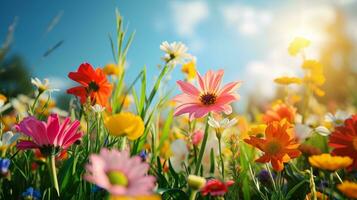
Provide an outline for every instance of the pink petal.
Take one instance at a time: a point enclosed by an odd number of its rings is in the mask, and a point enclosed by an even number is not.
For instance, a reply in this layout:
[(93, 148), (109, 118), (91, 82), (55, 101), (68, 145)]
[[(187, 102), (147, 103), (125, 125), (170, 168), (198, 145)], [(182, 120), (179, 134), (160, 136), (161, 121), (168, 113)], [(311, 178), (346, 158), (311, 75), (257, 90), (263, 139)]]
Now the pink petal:
[(50, 144), (57, 146), (57, 136), (59, 133), (60, 127), (59, 116), (56, 114), (52, 114), (48, 117), (47, 124), (47, 131), (48, 137)]
[(66, 149), (70, 146), (75, 142), (80, 139), (83, 135), (82, 133), (79, 133), (72, 136), (72, 137), (65, 141), (64, 141), (62, 146), (65, 150)]
[(180, 94), (176, 96), (172, 99), (172, 100), (179, 103), (199, 103), (199, 102), (198, 98), (194, 97), (190, 95), (184, 94)]
[(195, 112), (195, 110), (199, 108), (199, 105), (195, 104), (183, 104), (177, 107), (176, 108), (174, 114), (174, 116), (178, 116), (186, 113), (190, 113)]
[(182, 81), (177, 81), (177, 83), (182, 91), (182, 92), (192, 96), (198, 96), (200, 92), (199, 91), (195, 86), (190, 83)]
[(48, 138), (47, 136), (46, 125), (41, 121), (40, 121), (33, 117), (28, 117), (26, 118), (20, 122), (19, 127), (21, 132), (28, 136), (33, 138), (35, 143), (36, 143), (40, 146), (44, 145), (45, 144), (49, 144)]
[(80, 122), (77, 120), (76, 119), (73, 123), (66, 127), (65, 131), (63, 131), (63, 133), (59, 136), (58, 137), (57, 141), (60, 146), (64, 144), (65, 142), (66, 141), (74, 135), (77, 131), (80, 125)]
[(23, 150), (31, 149), (35, 148), (39, 148), (39, 146), (35, 143), (31, 141), (21, 140), (16, 146), (18, 149)]
[(205, 87), (204, 81), (202, 76), (200, 75), (198, 71), (195, 73), (197, 73), (198, 81), (200, 88), (202, 92), (206, 92)]
[(213, 93), (217, 93), (219, 90), (219, 89), (223, 75), (224, 75), (224, 70), (219, 70), (210, 78), (209, 89), (209, 90), (213, 92)]
[(227, 84), (220, 90), (218, 95), (222, 95), (226, 93), (230, 93), (233, 92), (240, 87), (241, 83), (241, 81), (237, 81), (235, 82), (231, 82)]

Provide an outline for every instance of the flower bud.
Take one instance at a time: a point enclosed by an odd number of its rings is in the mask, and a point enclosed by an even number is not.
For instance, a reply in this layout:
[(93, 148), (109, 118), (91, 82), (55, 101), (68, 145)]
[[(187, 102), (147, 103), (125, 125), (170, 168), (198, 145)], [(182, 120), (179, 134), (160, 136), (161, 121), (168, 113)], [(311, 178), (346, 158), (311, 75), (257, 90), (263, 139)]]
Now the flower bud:
[(202, 188), (206, 183), (206, 179), (202, 177), (193, 175), (189, 175), (188, 178), (188, 183), (189, 187), (193, 189), (194, 190), (198, 190)]

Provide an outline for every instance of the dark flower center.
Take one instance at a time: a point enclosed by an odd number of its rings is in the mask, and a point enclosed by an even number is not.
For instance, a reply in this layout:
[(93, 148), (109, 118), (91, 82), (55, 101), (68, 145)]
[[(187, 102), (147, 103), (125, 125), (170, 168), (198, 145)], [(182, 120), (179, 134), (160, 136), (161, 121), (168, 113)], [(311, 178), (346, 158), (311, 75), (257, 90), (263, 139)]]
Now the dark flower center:
[(275, 140), (272, 141), (268, 143), (267, 142), (266, 148), (266, 152), (271, 155), (275, 155), (281, 151), (282, 149), (282, 148), (281, 144), (277, 141), (273, 141)]
[(175, 54), (171, 53), (169, 55), (169, 60), (171, 60), (175, 59), (176, 55), (175, 57)]
[(214, 94), (208, 93), (204, 93), (206, 94), (202, 94), (200, 97), (200, 100), (202, 104), (207, 105), (211, 105), (215, 103), (217, 99), (216, 95)]
[(99, 86), (96, 82), (92, 81), (91, 81), (88, 86), (89, 86), (89, 90), (92, 91), (96, 92), (97, 91), (99, 90)]
[(59, 153), (60, 151), (60, 147), (56, 147), (52, 145), (42, 145), (44, 146), (40, 147), (40, 151), (42, 155), (46, 157), (51, 155), (55, 155)]

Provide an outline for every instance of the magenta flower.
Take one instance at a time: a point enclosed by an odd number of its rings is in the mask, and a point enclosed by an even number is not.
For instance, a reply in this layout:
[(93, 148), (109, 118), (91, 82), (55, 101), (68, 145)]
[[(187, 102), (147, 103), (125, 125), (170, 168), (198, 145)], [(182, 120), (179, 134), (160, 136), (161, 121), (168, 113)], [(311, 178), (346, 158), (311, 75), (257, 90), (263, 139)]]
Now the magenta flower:
[(209, 70), (203, 78), (197, 71), (197, 77), (199, 85), (199, 89), (190, 83), (182, 81), (176, 81), (183, 93), (176, 96), (174, 100), (178, 104), (175, 110), (175, 116), (181, 115), (187, 113), (189, 114), (190, 119), (203, 117), (210, 112), (217, 113), (224, 112), (225, 114), (229, 114), (233, 111), (230, 103), (239, 100), (239, 95), (235, 91), (240, 85), (240, 81), (233, 82), (226, 84), (222, 89), (220, 86), (224, 71), (220, 70), (216, 72)]
[(58, 114), (53, 114), (48, 117), (47, 123), (36, 119), (35, 117), (27, 117), (19, 123), (16, 127), (17, 130), (32, 138), (32, 140), (22, 140), (17, 144), (17, 148), (22, 150), (34, 148), (39, 148), (42, 154), (47, 156), (49, 155), (58, 153), (61, 149), (66, 149), (70, 146), (76, 141), (82, 137), (82, 133), (77, 131), (79, 127), (80, 123), (77, 119), (72, 124), (69, 117), (65, 119), (61, 125)]
[(139, 156), (130, 157), (127, 151), (120, 152), (114, 149), (110, 150), (106, 149), (102, 149), (99, 155), (93, 154), (89, 157), (90, 163), (86, 167), (87, 173), (83, 176), (86, 180), (108, 191), (111, 195), (118, 196), (130, 196), (147, 195), (151, 194), (153, 189), (155, 185), (155, 177), (148, 175), (146, 175), (149, 169), (149, 165), (141, 160)]

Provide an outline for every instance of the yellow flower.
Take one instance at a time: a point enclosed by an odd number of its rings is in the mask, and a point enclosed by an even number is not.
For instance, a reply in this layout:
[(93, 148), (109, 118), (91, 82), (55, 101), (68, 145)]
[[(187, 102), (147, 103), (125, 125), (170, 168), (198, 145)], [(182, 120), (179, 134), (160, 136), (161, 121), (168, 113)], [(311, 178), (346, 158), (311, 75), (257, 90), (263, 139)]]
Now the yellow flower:
[(304, 38), (300, 37), (296, 37), (290, 44), (288, 50), (288, 51), (291, 56), (296, 56), (299, 52), (300, 54), (301, 50), (309, 46), (310, 45), (310, 41)]
[(161, 197), (158, 195), (140, 195), (136, 196), (110, 196), (109, 200), (161, 200)]
[(187, 182), (190, 188), (192, 188), (194, 190), (199, 190), (203, 187), (204, 187), (206, 183), (206, 179), (203, 177), (198, 176), (194, 175), (189, 175), (187, 179)]
[(116, 64), (110, 63), (112, 64), (108, 64), (103, 68), (103, 72), (107, 75), (117, 75), (117, 76), (122, 74), (123, 72), (123, 67), (120, 66)]
[(338, 185), (337, 188), (346, 196), (350, 198), (357, 198), (357, 183), (346, 181), (342, 182), (344, 183)]
[(127, 136), (129, 140), (134, 140), (138, 138), (143, 134), (144, 130), (144, 124), (141, 118), (138, 116), (128, 112), (124, 112), (122, 113), (117, 114), (107, 117), (105, 120), (105, 125), (111, 135), (118, 136)]
[(321, 63), (315, 60), (305, 60), (303, 64), (302, 63), (302, 67), (303, 69), (314, 70), (322, 70), (323, 67)]
[(195, 59), (192, 59), (191, 61), (182, 65), (181, 71), (186, 74), (187, 78), (187, 80), (191, 80), (195, 78), (196, 74), (196, 63)]
[(353, 160), (349, 157), (345, 156), (346, 157), (338, 156), (333, 156), (329, 154), (322, 154), (320, 155), (316, 155), (309, 157), (309, 163), (313, 166), (321, 169), (333, 171), (340, 169), (345, 168), (352, 164)]
[(257, 125), (251, 125), (249, 131), (249, 135), (251, 135), (264, 134), (265, 132), (265, 128), (266, 130), (267, 125), (263, 124), (259, 124)]
[(284, 85), (295, 84), (300, 84), (302, 83), (302, 79), (297, 77), (281, 77), (274, 79), (274, 82), (278, 84)]
[(303, 69), (308, 70), (309, 70), (309, 72), (307, 76), (305, 76), (305, 80), (319, 86), (323, 85), (325, 82), (325, 78), (323, 72), (323, 67), (321, 63), (315, 60), (305, 60), (302, 66)]

